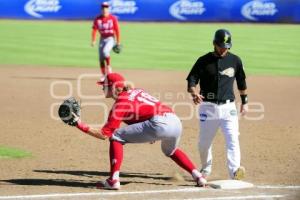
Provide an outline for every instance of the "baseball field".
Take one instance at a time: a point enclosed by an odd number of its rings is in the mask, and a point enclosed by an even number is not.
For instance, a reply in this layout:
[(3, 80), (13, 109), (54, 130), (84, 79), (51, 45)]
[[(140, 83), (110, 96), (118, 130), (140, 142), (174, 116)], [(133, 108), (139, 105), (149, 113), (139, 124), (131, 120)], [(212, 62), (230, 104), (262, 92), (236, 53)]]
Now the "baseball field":
[[(233, 36), (233, 47), (231, 51), (242, 58), (247, 75), (250, 113), (245, 117), (240, 117), (240, 139), (242, 155), (242, 164), (247, 170), (246, 181), (253, 183), (255, 187), (250, 189), (236, 190), (219, 190), (207, 188), (196, 188), (189, 176), (163, 155), (159, 143), (152, 144), (126, 145), (124, 149), (125, 154), (121, 175), (122, 191), (112, 192), (97, 190), (94, 186), (97, 181), (103, 180), (109, 175), (108, 141), (99, 141), (83, 134), (76, 129), (65, 125), (57, 117), (57, 107), (66, 97), (74, 96), (82, 101), (82, 119), (93, 126), (101, 126), (106, 119), (109, 109), (113, 102), (104, 98), (101, 89), (95, 83), (99, 77), (99, 70), (97, 58), (97, 48), (90, 47), (91, 22), (81, 21), (28, 21), (0, 20), (0, 68), (1, 108), (0, 123), (1, 127), (0, 142), (0, 199), (175, 199), (300, 199), (300, 107), (298, 102), (300, 98), (300, 25), (257, 24), (153, 23), (121, 23), (121, 42), (124, 46), (122, 54), (112, 54), (112, 63), (113, 71), (121, 73), (137, 87), (141, 87), (171, 106), (181, 118), (184, 129), (180, 145), (199, 167), (200, 161), (197, 146), (199, 128), (197, 110), (186, 91), (186, 77), (193, 64), (200, 55), (212, 50), (212, 39), (214, 31), (219, 28), (228, 28)], [(214, 141), (213, 152), (214, 158), (213, 173), (208, 181), (228, 179), (224, 139), (220, 131)]]

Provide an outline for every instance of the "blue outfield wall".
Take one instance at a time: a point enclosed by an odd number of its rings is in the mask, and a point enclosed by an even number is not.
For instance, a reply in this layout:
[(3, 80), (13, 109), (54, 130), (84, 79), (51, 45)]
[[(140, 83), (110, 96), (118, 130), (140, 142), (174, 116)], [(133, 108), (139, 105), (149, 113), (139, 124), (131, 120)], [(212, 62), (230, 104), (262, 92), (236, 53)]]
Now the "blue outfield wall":
[[(120, 21), (167, 21), (186, 22), (190, 21), (207, 22), (250, 22), (291, 23), (300, 23), (300, 0), (109, 0), (111, 12), (118, 16)], [(101, 0), (0, 0), (0, 18), (49, 20), (54, 19), (71, 20), (92, 19), (99, 14)]]

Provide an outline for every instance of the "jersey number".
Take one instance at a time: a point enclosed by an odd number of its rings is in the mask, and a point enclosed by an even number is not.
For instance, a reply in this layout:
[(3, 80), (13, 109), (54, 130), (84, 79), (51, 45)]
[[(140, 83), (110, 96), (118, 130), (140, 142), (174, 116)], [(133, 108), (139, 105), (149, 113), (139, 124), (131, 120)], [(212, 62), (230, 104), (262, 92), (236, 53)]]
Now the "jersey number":
[(147, 93), (143, 92), (141, 92), (139, 96), (137, 98), (138, 101), (149, 105), (154, 106), (158, 101), (159, 103), (159, 100), (152, 96)]

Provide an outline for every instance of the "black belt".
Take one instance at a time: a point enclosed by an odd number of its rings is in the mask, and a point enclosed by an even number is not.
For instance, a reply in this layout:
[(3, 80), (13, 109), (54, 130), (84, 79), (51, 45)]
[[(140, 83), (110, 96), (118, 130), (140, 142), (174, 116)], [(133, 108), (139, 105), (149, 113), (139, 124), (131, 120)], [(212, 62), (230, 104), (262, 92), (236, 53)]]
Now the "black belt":
[(233, 99), (229, 99), (227, 100), (204, 100), (204, 102), (209, 102), (220, 105), (232, 102), (234, 102), (234, 100)]

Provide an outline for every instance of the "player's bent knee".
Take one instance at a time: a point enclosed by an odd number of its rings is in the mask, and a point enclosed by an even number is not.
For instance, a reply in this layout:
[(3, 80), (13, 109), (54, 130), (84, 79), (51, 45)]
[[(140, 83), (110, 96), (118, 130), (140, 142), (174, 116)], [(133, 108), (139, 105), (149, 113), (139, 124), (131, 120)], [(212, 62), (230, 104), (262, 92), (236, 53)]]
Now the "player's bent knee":
[(175, 151), (175, 149), (171, 150), (172, 151), (169, 150), (165, 151), (163, 150), (164, 155), (167, 157), (168, 157), (172, 156)]
[(176, 151), (177, 148), (171, 147), (167, 147), (162, 145), (161, 147), (162, 151), (163, 152), (165, 156), (169, 157), (173, 155), (172, 154)]
[(112, 141), (117, 141), (123, 144), (124, 144), (127, 142), (124, 140), (116, 134), (113, 134), (111, 138), (109, 139)]
[(177, 148), (178, 145), (180, 140), (180, 137), (171, 137), (173, 138), (169, 138), (165, 140), (162, 140), (161, 143), (161, 148), (164, 154), (169, 157), (170, 156), (174, 153)]
[(104, 58), (109, 58), (110, 56), (110, 52), (108, 51), (104, 51), (103, 54)]

